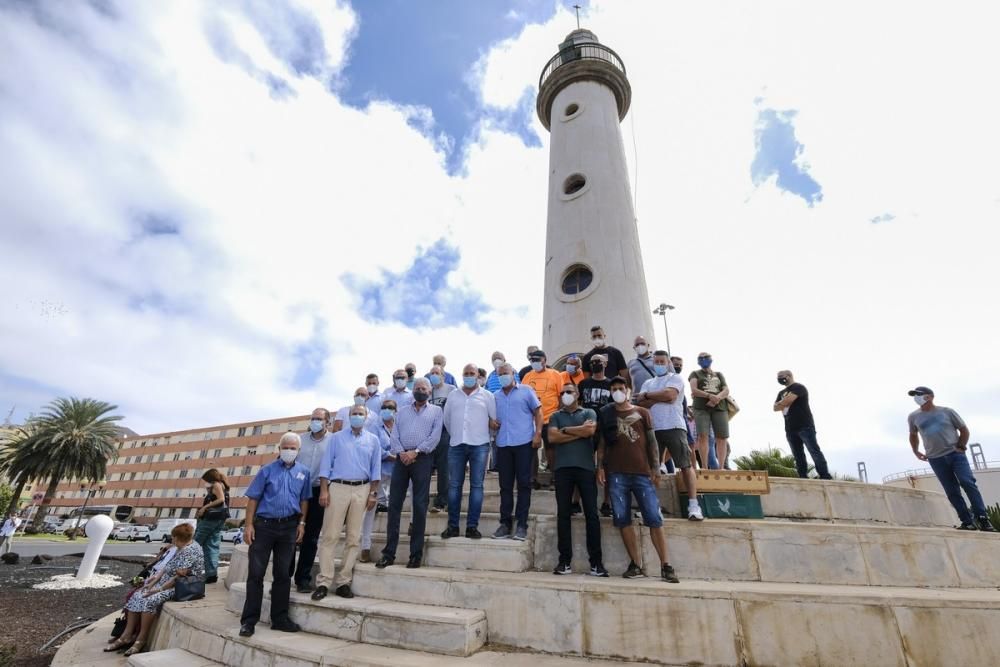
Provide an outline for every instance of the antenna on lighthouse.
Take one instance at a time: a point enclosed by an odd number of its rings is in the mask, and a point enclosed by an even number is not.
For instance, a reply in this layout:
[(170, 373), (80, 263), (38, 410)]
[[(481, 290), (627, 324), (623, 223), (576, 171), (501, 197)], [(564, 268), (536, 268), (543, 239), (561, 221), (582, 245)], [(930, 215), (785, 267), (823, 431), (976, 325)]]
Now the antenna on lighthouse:
[(578, 3), (572, 6), (575, 10), (576, 14), (577, 28), (580, 29), (580, 11), (581, 7)]

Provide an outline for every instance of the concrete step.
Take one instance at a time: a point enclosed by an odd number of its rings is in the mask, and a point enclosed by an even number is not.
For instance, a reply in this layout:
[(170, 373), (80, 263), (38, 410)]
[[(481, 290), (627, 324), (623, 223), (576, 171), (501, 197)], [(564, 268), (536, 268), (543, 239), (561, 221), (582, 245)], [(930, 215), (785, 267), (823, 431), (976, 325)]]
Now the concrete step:
[(163, 650), (148, 652), (130, 656), (127, 660), (128, 667), (219, 667), (221, 663), (203, 657), (180, 648), (169, 648)]
[[(476, 540), (463, 537), (444, 539), (437, 535), (426, 536), (424, 546), (423, 563), (430, 566), (509, 572), (521, 572), (532, 569), (533, 549), (529, 534), (529, 540), (519, 541), (508, 539), (496, 540), (486, 537)], [(409, 554), (409, 537), (401, 534), (396, 554), (396, 563), (405, 564)], [(373, 534), (372, 559), (376, 561), (386, 541), (385, 534)]]
[[(487, 640), (486, 614), (478, 610), (453, 608), (398, 601), (375, 600), (362, 598), (346, 599), (331, 595), (319, 602), (312, 601), (309, 595), (292, 592), (289, 615), (306, 632), (344, 640), (450, 655), (467, 656), (479, 650)], [(246, 596), (246, 584), (233, 584), (229, 591), (227, 610), (236, 613), (241, 612)], [(261, 618), (269, 618), (269, 590), (265, 586), (265, 597)]]
[(973, 590), (685, 580), (675, 586), (656, 579), (623, 580), (620, 576), (604, 579), (580, 575), (558, 576), (541, 573), (498, 573), (435, 568), (378, 570), (364, 565), (355, 574), (354, 588), (359, 594), (382, 599), (416, 599), (486, 611), (491, 645), (507, 645), (552, 653), (643, 660), (664, 664), (735, 665), (926, 665), (951, 664), (992, 666), (1000, 652), (1000, 637), (994, 632), (1000, 621), (1000, 591), (984, 589)]
[(166, 605), (155, 628), (152, 648), (157, 651), (174, 648), (187, 651), (227, 667), (316, 667), (320, 666), (369, 667), (495, 667), (530, 663), (534, 667), (591, 667), (603, 665), (624, 667), (640, 663), (586, 659), (579, 657), (565, 657), (519, 651), (483, 650), (467, 657), (445, 655), (353, 642), (305, 632), (290, 634), (273, 631), (265, 624), (259, 625), (253, 638), (238, 637), (238, 617), (225, 609), (224, 593), (210, 586), (206, 599), (193, 603), (170, 603)]

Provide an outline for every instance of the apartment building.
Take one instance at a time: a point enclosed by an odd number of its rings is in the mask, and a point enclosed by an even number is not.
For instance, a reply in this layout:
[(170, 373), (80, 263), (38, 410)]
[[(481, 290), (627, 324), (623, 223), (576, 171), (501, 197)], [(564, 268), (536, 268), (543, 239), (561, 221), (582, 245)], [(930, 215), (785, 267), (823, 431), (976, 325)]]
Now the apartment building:
[[(132, 506), (134, 518), (149, 522), (156, 518), (189, 517), (202, 505), (206, 485), (199, 479), (208, 468), (218, 468), (226, 474), (231, 487), (231, 516), (237, 519), (244, 518), (247, 499), (242, 495), (260, 468), (276, 458), (279, 436), (288, 431), (303, 432), (307, 430), (309, 415), (297, 416), (147, 435), (126, 436), (121, 442), (117, 457), (109, 463), (105, 487), (97, 490), (87, 506)], [(65, 514), (82, 505), (90, 490), (76, 482), (63, 482), (58, 486), (51, 508), (52, 513)]]

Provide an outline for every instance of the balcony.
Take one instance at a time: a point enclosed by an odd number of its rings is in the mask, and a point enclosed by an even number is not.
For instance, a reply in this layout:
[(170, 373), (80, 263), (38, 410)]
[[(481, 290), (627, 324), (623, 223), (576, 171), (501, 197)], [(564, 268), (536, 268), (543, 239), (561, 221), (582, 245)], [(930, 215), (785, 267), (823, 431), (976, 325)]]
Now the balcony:
[(539, 84), (539, 89), (555, 70), (564, 65), (583, 60), (597, 60), (607, 63), (625, 75), (626, 71), (623, 62), (616, 52), (609, 48), (598, 43), (581, 43), (572, 45), (562, 50), (550, 59), (540, 75)]

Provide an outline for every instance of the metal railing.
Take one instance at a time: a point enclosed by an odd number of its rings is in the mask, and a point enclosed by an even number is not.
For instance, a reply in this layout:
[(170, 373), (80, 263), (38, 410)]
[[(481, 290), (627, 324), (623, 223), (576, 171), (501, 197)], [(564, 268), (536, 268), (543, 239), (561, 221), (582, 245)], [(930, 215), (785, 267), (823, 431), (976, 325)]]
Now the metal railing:
[[(931, 476), (935, 474), (929, 466), (917, 469), (913, 469), (891, 474), (883, 477), (882, 482), (884, 484), (894, 481), (911, 477), (916, 477)], [(1000, 461), (988, 461), (983, 468), (977, 468), (977, 470), (983, 470), (1000, 469)]]
[(543, 69), (539, 79), (539, 88), (554, 71), (565, 64), (581, 60), (599, 60), (609, 63), (624, 75), (626, 73), (624, 65), (621, 59), (612, 49), (595, 42), (586, 42), (573, 45), (561, 50), (551, 58)]

